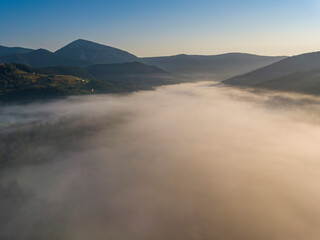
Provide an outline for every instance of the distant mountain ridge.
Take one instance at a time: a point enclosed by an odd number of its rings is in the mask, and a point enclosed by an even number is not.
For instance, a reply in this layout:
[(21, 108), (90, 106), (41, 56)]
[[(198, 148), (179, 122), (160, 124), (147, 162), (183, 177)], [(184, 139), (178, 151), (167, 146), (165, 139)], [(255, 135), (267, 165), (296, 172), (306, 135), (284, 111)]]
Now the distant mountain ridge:
[(47, 50), (43, 49), (39, 49), (37, 50), (29, 51), (29, 52), (22, 54), (17, 54), (7, 55), (0, 57), (0, 62), (9, 63), (16, 63), (23, 64), (35, 67), (42, 67), (57, 66), (61, 65), (68, 66), (86, 66), (91, 65), (91, 62), (80, 60), (76, 60), (63, 57), (57, 55)]
[(259, 69), (253, 71), (246, 74), (234, 77), (224, 81), (224, 83), (234, 85), (243, 85), (245, 86), (254, 85), (264, 81), (273, 79), (298, 72), (315, 70), (316, 69), (320, 69), (320, 52), (313, 52), (289, 57), (280, 61)]
[(33, 51), (33, 49), (24, 48), (20, 47), (9, 47), (1, 46), (0, 44), (0, 57), (2, 56), (16, 54), (22, 54), (27, 53)]
[(320, 52), (313, 52), (290, 57), (278, 62), (243, 75), (237, 76), (224, 81), (222, 83), (234, 86), (248, 87), (270, 89), (270, 90), (296, 92), (309, 94), (320, 95)]
[(79, 39), (72, 42), (53, 53), (44, 49), (36, 50), (22, 50), (27, 52), (23, 53), (0, 56), (0, 62), (11, 63), (18, 63), (36, 67), (72, 66), (86, 66), (100, 64), (108, 64), (132, 62), (140, 62), (148, 65), (152, 65), (171, 73), (187, 76), (196, 80), (203, 79), (220, 81), (237, 75), (249, 72), (253, 70), (281, 60), (286, 57), (271, 57), (240, 53), (231, 53), (216, 55), (187, 55), (183, 54), (174, 56), (162, 57), (139, 58), (132, 54), (122, 50), (87, 40)]
[(35, 50), (23, 48), (9, 48), (0, 46), (0, 62), (9, 63), (16, 63), (23, 64), (35, 67), (69, 66), (87, 66), (97, 64), (104, 64), (121, 63), (138, 61), (138, 59), (135, 55), (119, 49), (96, 43), (87, 40), (79, 39), (54, 52), (43, 49), (39, 49)]
[(201, 77), (216, 78), (216, 80), (221, 80), (237, 75), (252, 71), (256, 69), (279, 61), (287, 57), (282, 56), (276, 57), (261, 56), (257, 55), (241, 53), (226, 53), (228, 54), (212, 55), (190, 55), (182, 54), (173, 56), (157, 57), (141, 58), (142, 62), (147, 64), (156, 66), (165, 70), (169, 72), (197, 77)]
[(125, 51), (112, 47), (86, 40), (80, 39), (74, 41), (58, 50), (54, 53), (57, 55), (68, 58), (78, 60), (88, 61), (94, 64), (107, 64), (116, 63), (133, 62), (139, 59), (134, 55)]

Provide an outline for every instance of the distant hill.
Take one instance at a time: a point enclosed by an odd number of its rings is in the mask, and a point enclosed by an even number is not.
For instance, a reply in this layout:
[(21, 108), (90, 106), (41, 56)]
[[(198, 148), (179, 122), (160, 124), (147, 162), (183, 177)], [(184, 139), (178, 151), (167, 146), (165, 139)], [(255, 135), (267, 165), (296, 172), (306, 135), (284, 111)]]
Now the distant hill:
[(143, 64), (139, 62), (130, 62), (132, 63), (112, 64), (105, 64), (93, 65), (85, 68), (88, 72), (88, 73), (96, 78), (102, 79), (105, 78), (117, 75), (127, 75), (125, 76), (132, 75), (155, 75), (168, 74), (168, 73), (156, 67)]
[(302, 72), (298, 72), (277, 78), (269, 80), (265, 80), (265, 81), (254, 84), (254, 87), (265, 88), (267, 89), (281, 91), (296, 92), (309, 94), (320, 95), (320, 69), (310, 71)]
[(149, 89), (155, 86), (178, 83), (183, 82), (190, 81), (188, 79), (168, 73), (156, 67), (147, 65), (137, 62), (132, 62), (128, 63), (108, 64), (99, 64), (86, 67), (70, 67), (64, 66), (44, 68), (35, 68), (31, 70), (33, 71), (45, 74), (56, 74), (71, 75), (87, 79), (94, 80), (111, 83), (115, 87), (111, 90), (115, 92), (120, 91), (129, 91), (136, 90)]
[(58, 75), (69, 75), (87, 79), (95, 79), (87, 70), (85, 67), (67, 66), (51, 66), (53, 67), (36, 68), (32, 67), (29, 69), (33, 72), (39, 73), (39, 74)]
[(131, 89), (141, 90), (144, 89), (150, 89), (156, 86), (179, 83), (189, 81), (188, 79), (168, 73), (158, 68), (153, 66), (149, 66), (138, 62), (130, 62), (132, 63), (112, 64), (102, 64), (90, 66), (85, 68), (90, 75), (99, 80), (112, 82), (112, 84), (128, 91)]
[(2, 56), (16, 54), (22, 54), (27, 53), (29, 52), (34, 50), (32, 49), (25, 48), (19, 47), (9, 47), (1, 46), (0, 44), (0, 57)]
[(186, 80), (168, 73), (156, 67), (148, 66), (138, 62), (131, 63), (113, 64), (105, 64), (95, 65), (88, 67), (59, 66), (55, 67), (38, 68), (20, 64), (8, 64), (0, 63), (0, 102), (19, 101), (40, 100), (53, 97), (78, 94), (101, 93), (117, 93), (151, 89), (155, 86), (178, 83)]
[(68, 75), (48, 75), (31, 72), (29, 67), (21, 65), (0, 63), (0, 102), (13, 101), (25, 101), (37, 99), (43, 99), (54, 96), (61, 96), (73, 94), (77, 94), (90, 93), (90, 88), (86, 87), (90, 81)]
[(101, 64), (120, 63), (137, 61), (138, 58), (132, 54), (122, 50), (93, 42), (87, 40), (79, 39), (63, 47), (55, 52), (55, 54), (64, 57), (77, 60), (89, 61), (94, 64)]
[(237, 53), (227, 53), (229, 54), (213, 55), (209, 56), (197, 55), (180, 55), (164, 57), (159, 57), (141, 58), (142, 62), (147, 64), (156, 66), (169, 72), (190, 76), (197, 77), (202, 77), (213, 78), (217, 80), (221, 80), (237, 75), (246, 73), (256, 69), (279, 61), (286, 57), (273, 57), (253, 55), (249, 54)]
[(47, 50), (43, 49), (37, 49), (39, 50), (35, 50), (22, 54), (18, 54), (8, 55), (0, 57), (0, 62), (9, 63), (16, 63), (23, 64), (36, 67), (42, 67), (57, 66), (61, 65), (68, 66), (86, 66), (91, 64), (90, 62), (86, 61), (70, 59), (63, 57), (57, 55)]
[(263, 82), (267, 80), (275, 79), (284, 76), (298, 72), (309, 71), (317, 69), (320, 69), (320, 52), (312, 52), (314, 53), (309, 53), (295, 56), (287, 58), (275, 63), (243, 75), (238, 76), (228, 79), (222, 83), (233, 85), (244, 86), (252, 86)]
[(170, 74), (156, 67), (143, 64), (139, 62), (131, 62), (129, 63), (107, 64), (101, 64), (93, 65), (86, 67), (59, 66), (55, 67), (39, 68), (29, 68), (33, 71), (38, 72), (36, 73), (50, 74), (71, 75), (89, 79), (113, 79), (118, 76), (124, 77), (136, 75), (141, 77), (142, 75), (146, 75), (150, 76), (155, 75), (168, 75)]

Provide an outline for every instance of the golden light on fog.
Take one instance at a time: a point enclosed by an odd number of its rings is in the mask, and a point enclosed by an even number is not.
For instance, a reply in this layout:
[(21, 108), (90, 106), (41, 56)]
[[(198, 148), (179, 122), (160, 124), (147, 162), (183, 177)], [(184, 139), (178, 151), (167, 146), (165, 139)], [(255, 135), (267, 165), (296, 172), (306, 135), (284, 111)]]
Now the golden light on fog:
[[(59, 134), (59, 124), (85, 133), (81, 139), (67, 139), (73, 141), (72, 148), (51, 158), (49, 163), (13, 169), (5, 174), (4, 178), (18, 181), (22, 188), (32, 192), (32, 201), (26, 201), (16, 216), (15, 225), (6, 225), (11, 236), (21, 237), (26, 228), (36, 231), (38, 236), (47, 236), (51, 239), (160, 239), (316, 239), (320, 235), (318, 227), (320, 212), (318, 205), (320, 199), (319, 180), (320, 131), (319, 122), (319, 99), (300, 95), (269, 93), (257, 94), (241, 90), (208, 86), (208, 82), (197, 84), (184, 84), (162, 87), (156, 91), (134, 93), (126, 96), (113, 96), (108, 95), (76, 97), (44, 104), (37, 104), (24, 107), (7, 107), (1, 116), (9, 118), (14, 114), (18, 125), (40, 120), (48, 123)], [(50, 144), (45, 142), (36, 146), (49, 154)], [(40, 221), (49, 227), (38, 228)], [(24, 116), (20, 120), (19, 111)], [(50, 228), (54, 224), (54, 233)], [(28, 225), (23, 225), (28, 218)], [(37, 156), (35, 151), (31, 156)]]

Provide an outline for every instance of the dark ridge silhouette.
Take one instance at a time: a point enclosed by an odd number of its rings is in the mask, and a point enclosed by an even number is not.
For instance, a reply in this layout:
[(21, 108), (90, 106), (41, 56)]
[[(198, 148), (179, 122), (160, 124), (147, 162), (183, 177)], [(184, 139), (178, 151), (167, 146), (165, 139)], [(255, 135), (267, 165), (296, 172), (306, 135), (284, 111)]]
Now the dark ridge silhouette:
[(217, 55), (206, 56), (202, 55), (187, 55), (183, 54), (174, 56), (162, 57), (139, 58), (125, 51), (115, 48), (92, 42), (87, 40), (79, 39), (58, 50), (54, 53), (41, 49), (21, 54), (8, 55), (0, 57), (0, 61), (8, 63), (18, 63), (36, 67), (69, 66), (86, 66), (98, 64), (107, 64), (133, 62), (141, 62), (148, 65), (152, 65), (172, 73), (187, 76), (198, 80), (204, 78), (214, 80), (223, 80), (241, 74), (245, 73), (281, 60), (286, 57), (270, 57), (239, 53), (232, 53)]
[(264, 88), (272, 90), (281, 91), (296, 92), (303, 93), (307, 94), (320, 95), (320, 69), (310, 71), (302, 72), (298, 72), (277, 78), (261, 82), (254, 84), (254, 87)]
[(287, 58), (282, 60), (278, 62), (256, 70), (249, 73), (231, 78), (222, 83), (233, 85), (244, 86), (252, 86), (264, 82), (264, 81), (278, 78), (301, 71), (301, 72), (305, 71), (309, 71), (313, 70), (320, 69), (320, 52), (314, 52), (312, 53), (308, 53)]
[(89, 61), (95, 64), (101, 64), (120, 63), (137, 61), (138, 58), (132, 54), (122, 50), (93, 42), (87, 40), (79, 39), (63, 47), (55, 52), (57, 55), (68, 58), (79, 60)]
[(197, 77), (205, 77), (214, 78), (217, 80), (222, 80), (236, 75), (245, 73), (281, 60), (286, 57), (275, 57), (261, 56), (249, 54), (237, 53), (227, 53), (229, 54), (214, 55), (210, 55), (206, 56), (202, 55), (187, 55), (183, 54), (174, 56), (160, 57), (141, 58), (141, 61), (148, 64), (156, 66), (169, 72), (185, 75)]
[(0, 44), (0, 57), (2, 56), (16, 54), (22, 54), (27, 53), (33, 51), (33, 49), (24, 48), (20, 47), (9, 47), (1, 46)]
[(30, 68), (30, 70), (39, 73), (47, 74), (70, 75), (90, 79), (100, 79), (111, 78), (116, 76), (149, 75), (168, 75), (170, 74), (156, 67), (143, 64), (139, 62), (132, 62), (128, 63), (108, 64), (101, 64), (93, 65), (86, 67), (61, 66), (42, 68)]
[(106, 76), (113, 75), (132, 75), (153, 74), (167, 74), (166, 72), (154, 66), (151, 66), (143, 64), (139, 62), (130, 62), (132, 63), (112, 64), (105, 64), (93, 65), (85, 68), (91, 75), (96, 77), (97, 78), (102, 78)]
[(189, 79), (166, 72), (156, 67), (143, 64), (139, 62), (132, 62), (128, 63), (108, 64), (99, 64), (86, 67), (71, 67), (63, 66), (43, 68), (32, 69), (36, 72), (45, 74), (49, 74), (70, 75), (82, 78), (93, 80), (97, 80), (99, 83), (104, 82), (108, 82), (113, 84), (114, 88), (114, 92), (119, 91), (117, 90), (129, 92), (128, 91), (138, 90), (149, 89), (155, 86), (184, 82), (191, 81)]
[(78, 60), (70, 59), (63, 57), (57, 55), (47, 50), (43, 49), (39, 49), (27, 53), (21, 54), (8, 55), (0, 57), (0, 62), (9, 63), (16, 63), (23, 64), (35, 67), (42, 67), (57, 66), (61, 65), (68, 66), (83, 66), (90, 65), (91, 63), (87, 61)]

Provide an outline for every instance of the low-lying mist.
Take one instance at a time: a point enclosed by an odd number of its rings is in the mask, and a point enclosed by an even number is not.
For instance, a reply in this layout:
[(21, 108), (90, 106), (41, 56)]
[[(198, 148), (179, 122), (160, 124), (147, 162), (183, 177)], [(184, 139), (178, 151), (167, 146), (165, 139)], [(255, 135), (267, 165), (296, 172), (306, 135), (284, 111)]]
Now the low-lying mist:
[(75, 97), (44, 103), (4, 107), (0, 109), (0, 239), (93, 240), (107, 239), (172, 240), (184, 239), (247, 240), (265, 239), (280, 240), (315, 240), (320, 238), (320, 147), (320, 99), (299, 95), (265, 92), (258, 93), (217, 86), (211, 86), (207, 83), (168, 85), (153, 91), (140, 92), (127, 95), (98, 95)]

